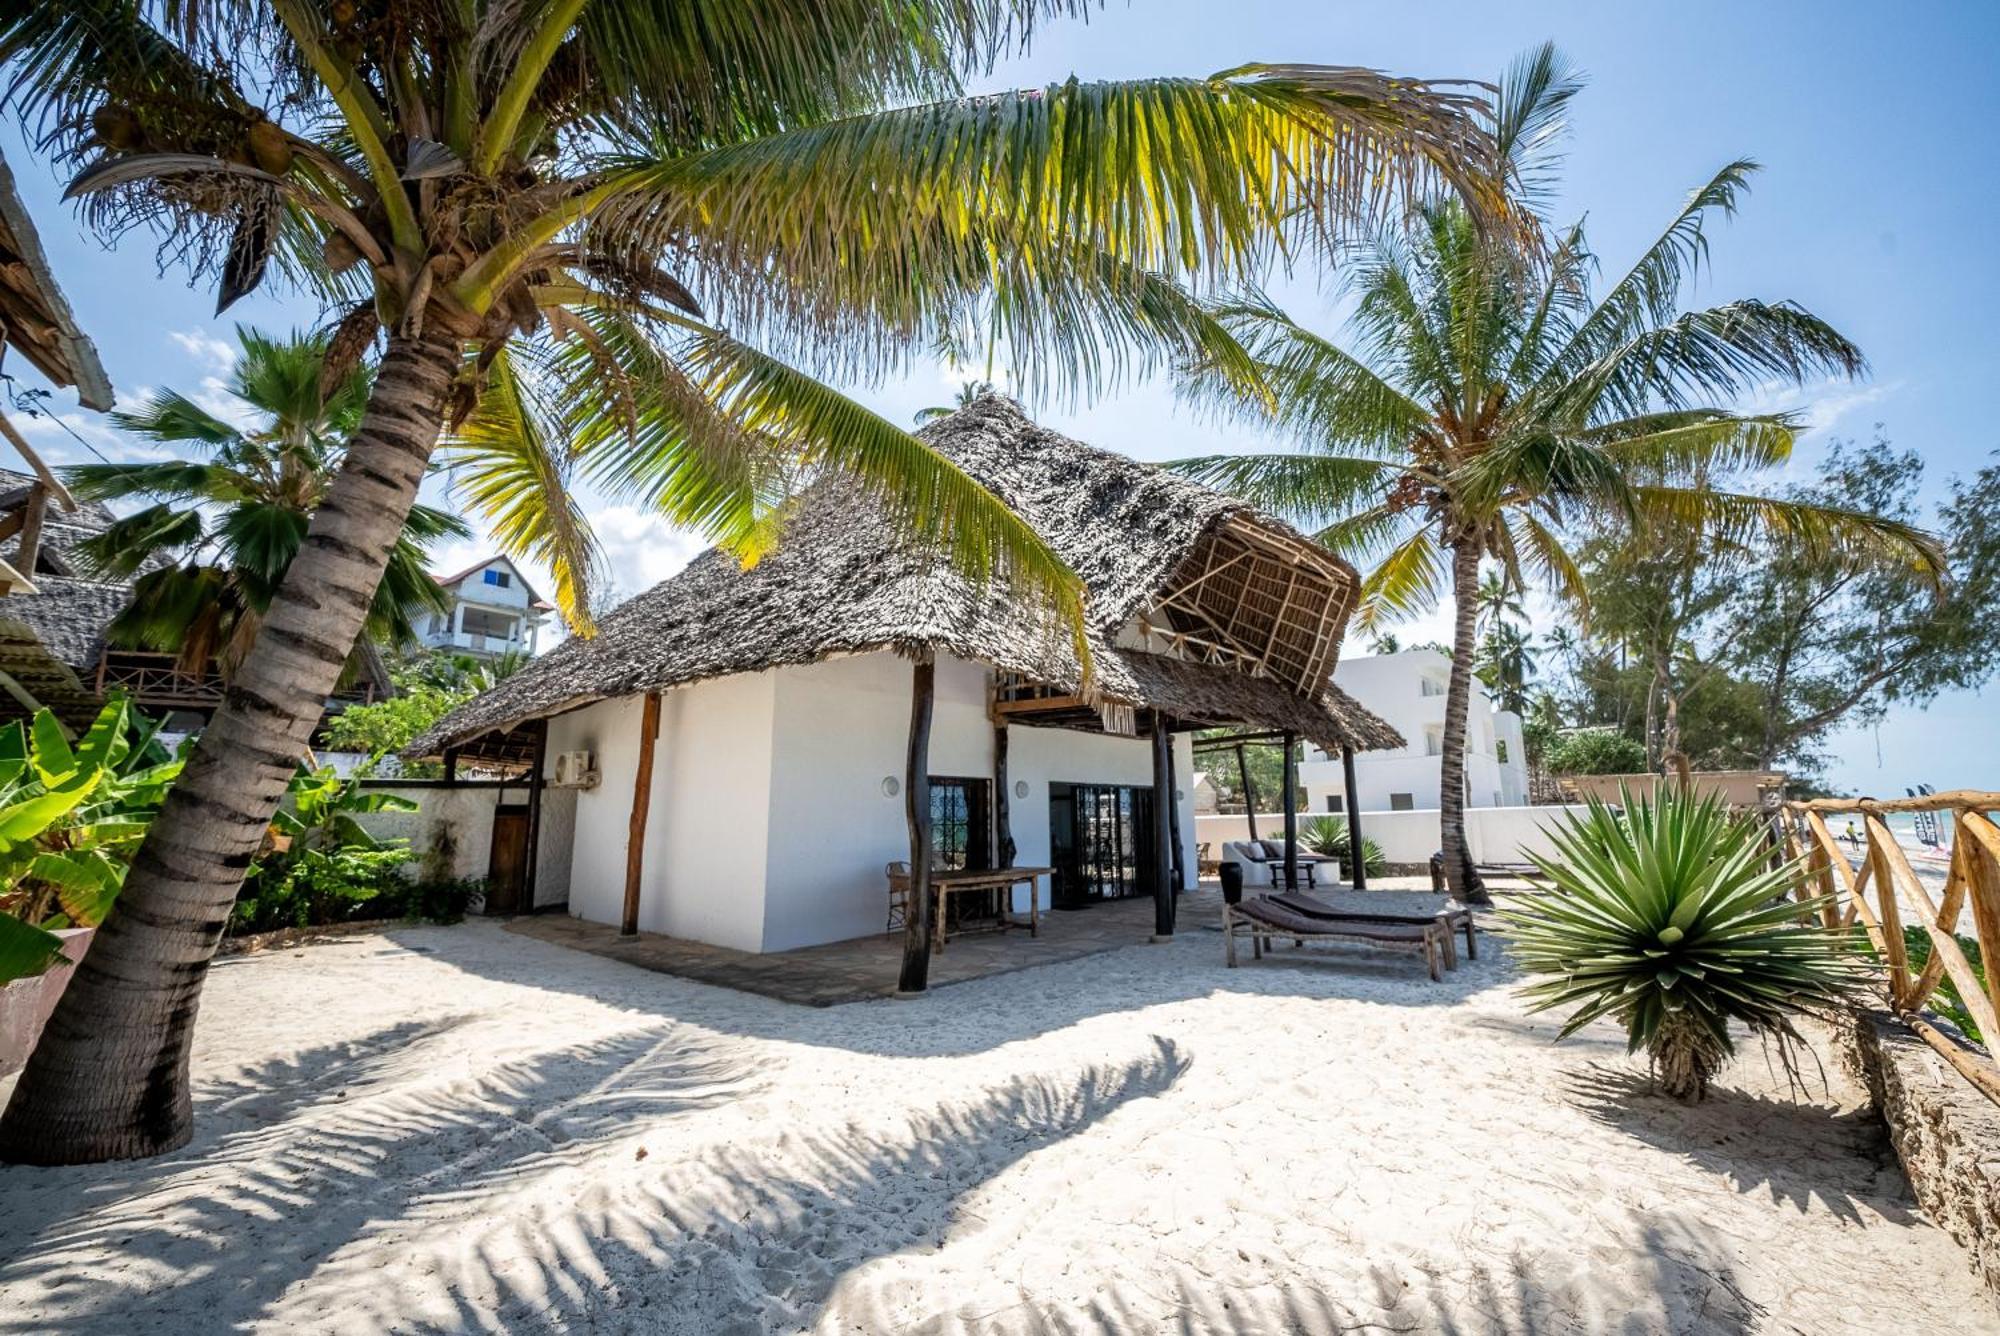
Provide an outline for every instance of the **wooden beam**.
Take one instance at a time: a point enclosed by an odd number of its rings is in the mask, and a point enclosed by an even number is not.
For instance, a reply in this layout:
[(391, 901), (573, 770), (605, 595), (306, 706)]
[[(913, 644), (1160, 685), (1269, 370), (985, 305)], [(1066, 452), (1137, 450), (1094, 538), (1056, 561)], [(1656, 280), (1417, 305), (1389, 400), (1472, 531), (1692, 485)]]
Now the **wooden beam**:
[(1283, 744), (1283, 784), (1285, 871), (1287, 889), (1297, 890), (1298, 884), (1298, 860), (1296, 735), (1287, 730)]
[(910, 854), (910, 897), (906, 911), (904, 951), (898, 985), (899, 993), (925, 992), (933, 937), (933, 912), (930, 789), (928, 778), (929, 746), (935, 695), (935, 661), (927, 650), (913, 666), (911, 715), (906, 751), (905, 802)]
[(1177, 900), (1172, 880), (1172, 819), (1170, 806), (1173, 801), (1171, 743), (1164, 716), (1156, 709), (1152, 714), (1151, 744), (1154, 799), (1153, 860), (1155, 915), (1154, 940), (1170, 938), (1174, 934)]
[(1068, 694), (1013, 700), (997, 700), (992, 707), (992, 714), (1001, 717), (1014, 714), (1073, 708), (1084, 708), (1091, 705), (1083, 695)]
[(644, 861), (644, 847), (654, 769), (655, 744), (659, 728), (661, 696), (657, 691), (645, 694), (639, 741), (639, 752), (629, 826), (625, 884), (620, 937), (637, 937), (639, 904)]
[(1355, 759), (1353, 747), (1343, 747), (1342, 755), (1350, 866), (1350, 885), (1357, 890), (1367, 889), (1363, 838), (1360, 825), (1360, 813), (1357, 788)]

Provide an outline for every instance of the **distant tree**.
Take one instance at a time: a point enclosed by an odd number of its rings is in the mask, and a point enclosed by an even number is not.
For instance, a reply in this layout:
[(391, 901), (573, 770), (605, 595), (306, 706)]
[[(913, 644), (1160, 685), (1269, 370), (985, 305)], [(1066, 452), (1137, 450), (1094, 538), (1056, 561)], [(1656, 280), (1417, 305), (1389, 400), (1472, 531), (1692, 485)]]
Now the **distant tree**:
[(921, 409), (914, 416), (915, 423), (920, 426), (947, 416), (978, 401), (981, 397), (994, 392), (995, 387), (990, 380), (969, 380), (962, 383), (952, 406), (932, 406)]
[(1512, 618), (1525, 619), (1526, 615), (1519, 587), (1508, 580), (1503, 572), (1489, 571), (1482, 576), (1478, 589), (1479, 625), (1488, 632), (1497, 624)]
[[(1934, 522), (1945, 549), (1949, 583), (1943, 599), (1906, 572), (1817, 561), (1783, 549), (1761, 549), (1736, 579), (1716, 636), (1718, 652), (1735, 675), (1760, 687), (1759, 728), (1751, 761), (1760, 768), (1776, 767), (1811, 754), (1815, 742), (1834, 729), (1873, 723), (1894, 703), (1922, 703), (1944, 690), (1974, 688), (1992, 679), (2000, 663), (2000, 474), (2000, 464), (1988, 464), (1970, 479), (1953, 479)], [(1833, 503), (1905, 518), (1916, 517), (1925, 464), (1917, 451), (1898, 451), (1879, 433), (1867, 446), (1836, 441), (1814, 481), (1794, 487), (1789, 495), (1803, 504)]]
[(1548, 751), (1546, 760), (1549, 770), (1558, 775), (1578, 775), (1644, 773), (1648, 770), (1645, 749), (1635, 740), (1608, 729), (1591, 729), (1568, 734), (1558, 739)]
[(1473, 669), (1500, 708), (1519, 714), (1525, 711), (1528, 685), (1536, 671), (1538, 654), (1528, 634), (1512, 622), (1501, 620), (1493, 624), (1480, 644)]
[[(185, 670), (233, 672), (248, 650), (344, 459), (344, 441), (360, 422), (372, 381), (366, 368), (353, 365), (328, 376), (330, 337), (324, 334), (276, 336), (239, 326), (240, 354), (225, 385), (234, 406), (224, 416), (171, 389), (155, 393), (130, 411), (112, 414), (112, 424), (140, 440), (175, 452), (175, 458), (85, 464), (64, 470), (71, 491), (92, 501), (147, 502), (80, 546), (84, 558), (103, 574), (134, 581), (132, 598), (107, 630), (112, 644), (176, 654)], [(436, 539), (468, 537), (470, 532), (455, 516), (418, 504), (409, 510), (368, 609), (363, 635), (381, 645), (395, 645), (415, 638), (414, 616), (449, 610), (450, 600), (425, 570), (425, 552)]]
[(1393, 632), (1381, 631), (1371, 634), (1370, 647), (1371, 653), (1378, 655), (1387, 655), (1401, 652), (1398, 638)]

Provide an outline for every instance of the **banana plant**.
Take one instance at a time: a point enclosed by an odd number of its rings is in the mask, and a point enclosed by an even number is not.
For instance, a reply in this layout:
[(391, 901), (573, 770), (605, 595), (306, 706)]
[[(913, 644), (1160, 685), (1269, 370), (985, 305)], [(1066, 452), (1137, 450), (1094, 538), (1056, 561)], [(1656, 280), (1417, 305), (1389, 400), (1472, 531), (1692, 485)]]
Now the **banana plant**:
[(61, 953), (60, 928), (97, 926), (115, 902), (131, 858), (182, 765), (157, 740), (159, 724), (135, 713), (122, 697), (107, 703), (82, 737), (73, 744), (52, 712), (42, 709), (28, 722), (16, 720), (0, 728), (0, 888), (0, 983), (39, 974), (66, 958)]

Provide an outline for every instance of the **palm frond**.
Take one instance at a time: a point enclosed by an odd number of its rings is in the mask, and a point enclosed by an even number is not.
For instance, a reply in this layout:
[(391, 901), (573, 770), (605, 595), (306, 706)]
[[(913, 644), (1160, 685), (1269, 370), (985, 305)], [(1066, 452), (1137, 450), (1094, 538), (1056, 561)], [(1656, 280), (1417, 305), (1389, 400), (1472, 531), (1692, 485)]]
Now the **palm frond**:
[(1083, 656), (1082, 584), (1039, 534), (994, 495), (921, 440), (780, 360), (718, 332), (692, 342), (684, 358), (723, 414), (747, 431), (797, 453), (811, 465), (839, 471), (858, 481), (885, 509), (895, 531), (947, 551), (955, 567), (976, 582), (998, 577), (1042, 601), (1071, 628)]
[(1362, 630), (1373, 630), (1391, 621), (1414, 616), (1435, 606), (1448, 581), (1449, 573), (1444, 554), (1431, 527), (1425, 527), (1411, 534), (1364, 577), (1356, 624)]
[(1764, 538), (1809, 559), (1901, 567), (1939, 590), (1949, 580), (1945, 554), (1936, 538), (1918, 527), (1901, 521), (1847, 508), (1703, 488), (1634, 486), (1632, 496), (1637, 516), (1649, 523), (1706, 532), (1725, 544), (1745, 545)]
[(594, 634), (593, 591), (601, 579), (606, 562), (586, 515), (570, 486), (575, 458), (574, 442), (564, 439), (560, 416), (541, 404), (508, 352), (503, 351), (493, 362), (486, 388), (476, 409), (444, 443), (443, 458), (454, 494), (490, 524), (503, 549), (512, 556), (538, 561), (553, 574), (555, 600), (571, 633), (587, 637)]
[(1500, 160), (1507, 165), (1516, 196), (1535, 206), (1545, 203), (1553, 191), (1562, 160), (1560, 145), (1568, 129), (1566, 115), (1568, 104), (1584, 88), (1584, 78), (1552, 42), (1545, 42), (1513, 60), (1501, 79), (1494, 109), (1496, 146)]
[[(997, 281), (1022, 285), (1004, 298), (1030, 304), (1041, 273), (1061, 275), (1063, 255), (1104, 254), (1138, 271), (1201, 281), (1259, 268), (1278, 244), (1326, 245), (1350, 227), (1447, 180), (1477, 199), (1488, 215), (1498, 208), (1479, 169), (1491, 159), (1470, 92), (1346, 68), (1247, 67), (1210, 78), (1079, 84), (915, 106), (791, 129), (705, 153), (637, 158), (602, 187), (610, 199), (589, 221), (587, 236), (602, 250), (649, 252), (697, 246), (709, 268), (705, 303), (718, 321), (811, 360), (815, 371), (878, 371), (883, 358), (923, 348)], [(1056, 368), (1081, 345), (1064, 337), (1053, 347), (1017, 346), (1016, 359), (1046, 358)], [(835, 348), (815, 348), (834, 327), (849, 335)], [(1018, 257), (1006, 272), (994, 273), (994, 255)]]
[(1312, 453), (1279, 453), (1275, 454), (1222, 454), (1175, 460), (1168, 467), (1258, 507), (1291, 517), (1303, 526), (1316, 527), (1371, 504), (1403, 473), (1400, 465), (1379, 460)]
[(1728, 164), (1692, 194), (1667, 228), (1582, 321), (1559, 352), (1554, 355), (1536, 390), (1544, 391), (1575, 378), (1586, 367), (1648, 327), (1666, 324), (1674, 319), (1682, 294), (1706, 261), (1708, 252), (1707, 221), (1712, 212), (1732, 215), (1758, 166), (1746, 158)]
[(1214, 414), (1276, 429), (1314, 448), (1367, 449), (1402, 452), (1430, 426), (1430, 414), (1360, 360), (1327, 339), (1301, 327), (1267, 300), (1253, 298), (1214, 307), (1214, 318), (1251, 359), (1258, 393), (1245, 394), (1235, 368), (1209, 359), (1189, 365), (1181, 373), (1181, 397)]

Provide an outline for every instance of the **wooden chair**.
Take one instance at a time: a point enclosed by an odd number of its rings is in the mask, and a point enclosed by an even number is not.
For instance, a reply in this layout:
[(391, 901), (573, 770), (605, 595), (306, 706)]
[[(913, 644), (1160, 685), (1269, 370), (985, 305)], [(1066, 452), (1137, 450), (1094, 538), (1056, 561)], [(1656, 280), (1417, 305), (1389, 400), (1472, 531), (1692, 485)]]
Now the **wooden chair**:
[(885, 867), (889, 889), (887, 924), (885, 931), (892, 933), (906, 926), (911, 893), (911, 869), (907, 861), (891, 861)]

